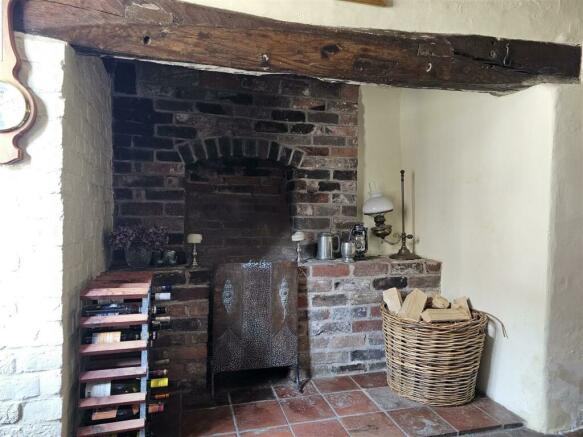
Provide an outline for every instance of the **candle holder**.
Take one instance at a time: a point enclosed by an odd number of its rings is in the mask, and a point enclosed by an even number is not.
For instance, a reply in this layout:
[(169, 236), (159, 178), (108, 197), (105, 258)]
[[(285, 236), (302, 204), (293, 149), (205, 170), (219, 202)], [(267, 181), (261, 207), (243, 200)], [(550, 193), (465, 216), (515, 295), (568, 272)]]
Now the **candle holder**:
[(414, 235), (406, 233), (405, 228), (405, 215), (404, 211), (405, 207), (404, 195), (405, 197), (404, 188), (404, 180), (405, 170), (400, 170), (401, 178), (401, 193), (402, 207), (401, 211), (402, 215), (402, 231), (400, 234), (401, 243), (401, 247), (397, 253), (389, 256), (393, 259), (404, 260), (410, 260), (419, 259), (420, 257), (407, 248), (407, 239), (412, 240), (414, 237)]
[(187, 237), (187, 243), (192, 244), (192, 257), (191, 268), (195, 269), (199, 267), (199, 265), (197, 259), (197, 244), (201, 243), (202, 241), (202, 235), (200, 234), (189, 234)]
[(301, 254), (302, 250), (301, 246), (301, 242), (305, 240), (305, 235), (302, 231), (298, 231), (293, 234), (291, 238), (292, 242), (296, 242), (296, 261), (298, 265), (302, 263), (303, 262)]

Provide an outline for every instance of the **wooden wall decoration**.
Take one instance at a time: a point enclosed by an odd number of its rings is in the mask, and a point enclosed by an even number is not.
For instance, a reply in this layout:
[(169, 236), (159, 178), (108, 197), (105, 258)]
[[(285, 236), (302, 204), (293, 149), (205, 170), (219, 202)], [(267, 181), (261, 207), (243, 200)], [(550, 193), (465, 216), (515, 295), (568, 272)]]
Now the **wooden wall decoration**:
[(22, 159), (22, 152), (17, 143), (18, 138), (33, 124), (35, 116), (35, 107), (34, 100), (30, 92), (19, 80), (17, 76), (20, 65), (20, 61), (15, 45), (12, 24), (13, 0), (2, 0), (2, 38), (0, 62), (0, 164), (14, 163)]

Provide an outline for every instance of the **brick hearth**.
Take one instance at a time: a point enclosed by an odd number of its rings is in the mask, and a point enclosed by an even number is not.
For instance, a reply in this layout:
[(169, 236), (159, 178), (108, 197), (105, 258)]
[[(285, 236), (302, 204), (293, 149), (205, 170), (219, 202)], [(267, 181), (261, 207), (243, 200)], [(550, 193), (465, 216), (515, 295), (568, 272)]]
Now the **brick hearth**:
[(407, 292), (417, 287), (430, 295), (440, 293), (441, 271), (441, 264), (436, 261), (423, 259), (412, 261), (399, 261), (386, 257), (378, 257), (349, 264), (338, 261), (310, 261), (302, 265), (300, 269), (300, 282), (298, 298), (300, 313), (300, 349), (302, 366), (305, 370), (310, 369), (312, 376), (322, 376), (343, 373), (354, 373), (384, 369), (385, 363), (380, 304), (382, 300), (382, 290), (395, 287)]

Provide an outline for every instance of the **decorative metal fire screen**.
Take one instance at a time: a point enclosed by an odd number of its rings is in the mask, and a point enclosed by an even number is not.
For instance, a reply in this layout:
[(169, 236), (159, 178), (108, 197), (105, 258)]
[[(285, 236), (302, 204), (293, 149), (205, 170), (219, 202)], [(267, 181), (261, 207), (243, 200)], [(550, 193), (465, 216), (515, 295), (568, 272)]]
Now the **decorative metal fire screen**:
[(256, 262), (223, 264), (216, 267), (214, 279), (211, 378), (214, 390), (214, 375), (219, 372), (289, 366), (296, 366), (297, 373), (298, 353), (297, 324), (297, 268), (295, 263), (287, 261), (277, 262)]

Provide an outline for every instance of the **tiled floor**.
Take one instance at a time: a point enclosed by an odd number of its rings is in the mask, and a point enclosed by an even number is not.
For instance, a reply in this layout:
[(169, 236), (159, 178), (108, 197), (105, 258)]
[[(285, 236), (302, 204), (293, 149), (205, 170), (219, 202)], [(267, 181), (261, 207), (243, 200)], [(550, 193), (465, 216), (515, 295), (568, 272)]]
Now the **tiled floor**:
[(223, 392), (211, 403), (195, 405), (188, 399), (182, 399), (181, 405), (158, 418), (154, 428), (155, 437), (191, 437), (208, 436), (241, 437), (261, 436), (272, 437), (325, 437), (356, 436), (360, 437), (425, 436), (444, 436), (477, 433), (499, 437), (518, 437), (530, 435), (528, 430), (516, 429), (522, 425), (519, 417), (487, 398), (480, 398), (470, 404), (459, 407), (428, 407), (395, 395), (387, 386), (384, 373), (373, 373), (364, 375), (317, 379), (307, 382), (302, 393), (298, 392), (293, 384), (276, 382), (266, 386), (240, 388)]

